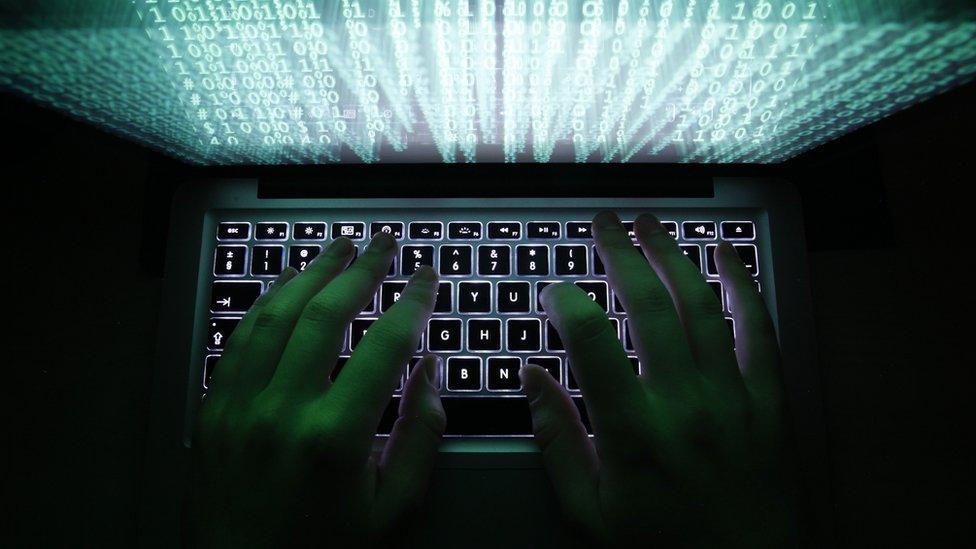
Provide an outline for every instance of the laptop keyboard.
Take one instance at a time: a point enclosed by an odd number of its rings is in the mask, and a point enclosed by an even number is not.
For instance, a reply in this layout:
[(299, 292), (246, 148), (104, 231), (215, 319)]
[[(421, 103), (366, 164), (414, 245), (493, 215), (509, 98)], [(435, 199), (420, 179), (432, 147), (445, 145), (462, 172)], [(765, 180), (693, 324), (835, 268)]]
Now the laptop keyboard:
[[(526, 361), (544, 366), (573, 396), (589, 430), (581, 395), (568, 365), (564, 347), (537, 297), (547, 284), (563, 281), (575, 283), (606, 311), (630, 357), (636, 375), (642, 370), (627, 332), (628, 324), (625, 311), (609, 286), (605, 270), (593, 243), (590, 221), (593, 212), (528, 218), (524, 215), (484, 219), (485, 210), (464, 219), (440, 219), (411, 214), (416, 220), (378, 212), (374, 219), (335, 216), (335, 212), (287, 213), (287, 221), (263, 211), (216, 221), (211, 243), (210, 300), (199, 387), (205, 393), (226, 341), (244, 313), (287, 265), (302, 271), (331, 241), (344, 235), (352, 240), (358, 252), (366, 247), (370, 235), (382, 231), (392, 234), (400, 244), (399, 253), (373, 300), (351, 324), (332, 378), (342, 375), (342, 367), (373, 322), (397, 301), (409, 277), (422, 265), (431, 265), (441, 276), (433, 315), (413, 358), (408, 362), (379, 429), (380, 435), (390, 432), (406, 376), (424, 354), (435, 353), (443, 358), (440, 389), (448, 421), (448, 436), (525, 436), (531, 434), (531, 422), (517, 372)], [(731, 316), (727, 296), (718, 277), (713, 255), (719, 240), (731, 240), (761, 289), (757, 226), (754, 212), (722, 211), (724, 218), (705, 212), (659, 212), (662, 222), (720, 297), (727, 317)], [(625, 222), (633, 237), (632, 222)]]

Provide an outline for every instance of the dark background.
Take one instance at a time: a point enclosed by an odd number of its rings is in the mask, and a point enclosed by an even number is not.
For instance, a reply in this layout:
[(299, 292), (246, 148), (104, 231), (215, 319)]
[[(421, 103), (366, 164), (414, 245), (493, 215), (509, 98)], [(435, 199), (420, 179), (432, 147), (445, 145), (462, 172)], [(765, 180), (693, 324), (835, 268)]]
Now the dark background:
[[(826, 415), (837, 544), (844, 546), (898, 546), (964, 539), (972, 520), (965, 514), (972, 459), (962, 446), (972, 436), (967, 413), (974, 365), (968, 310), (973, 301), (971, 189), (976, 171), (973, 131), (976, 126), (976, 87), (970, 84), (776, 167), (691, 167), (697, 174), (782, 176), (794, 182), (803, 195), (816, 327)], [(8, 435), (3, 467), (4, 522), (17, 546), (125, 546), (134, 544), (170, 197), (174, 188), (194, 171), (158, 154), (12, 96), (0, 95), (0, 123), (3, 129), (2, 258), (5, 350)], [(647, 167), (647, 180), (674, 175), (674, 167)], [(322, 168), (302, 168), (310, 176)]]

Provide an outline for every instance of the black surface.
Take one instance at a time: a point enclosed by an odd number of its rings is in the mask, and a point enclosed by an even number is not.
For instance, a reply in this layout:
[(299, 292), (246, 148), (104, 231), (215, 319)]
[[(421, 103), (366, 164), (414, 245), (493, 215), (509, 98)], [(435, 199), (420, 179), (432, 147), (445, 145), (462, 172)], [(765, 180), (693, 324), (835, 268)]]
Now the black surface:
[[(838, 540), (842, 546), (900, 546), (960, 539), (970, 529), (965, 510), (972, 464), (963, 443), (971, 437), (967, 420), (972, 389), (971, 308), (973, 300), (968, 276), (972, 207), (968, 197), (976, 169), (971, 132), (976, 123), (973, 84), (851, 135), (779, 167), (645, 167), (639, 182), (711, 175), (775, 175), (793, 180), (803, 194), (827, 423)], [(287, 184), (322, 168), (197, 170), (185, 167), (147, 150), (12, 97), (0, 95), (0, 121), (8, 141), (4, 147), (4, 285), (8, 315), (4, 331), (6, 343), (8, 450), (4, 455), (5, 525), (14, 539), (7, 546), (128, 546), (134, 541), (137, 509), (167, 215), (172, 190), (184, 179), (202, 174), (271, 176)]]

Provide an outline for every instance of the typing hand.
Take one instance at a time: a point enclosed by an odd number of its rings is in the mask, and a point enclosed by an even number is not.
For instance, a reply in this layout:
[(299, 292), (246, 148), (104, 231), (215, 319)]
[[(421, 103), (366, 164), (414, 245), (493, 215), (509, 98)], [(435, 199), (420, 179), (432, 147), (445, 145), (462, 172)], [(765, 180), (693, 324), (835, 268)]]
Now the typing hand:
[(203, 405), (194, 438), (194, 452), (185, 522), (190, 546), (274, 547), (309, 544), (344, 547), (378, 544), (407, 511), (422, 500), (446, 420), (434, 384), (438, 367), (432, 355), (421, 361), (406, 382), (398, 420), (381, 456), (372, 456), (374, 432), (432, 311), (437, 283), (434, 271), (424, 267), (413, 276), (398, 302), (370, 327), (334, 383), (328, 381), (351, 319), (371, 300), (397, 251), (393, 237), (380, 233), (374, 237), (368, 250), (346, 270), (354, 251), (348, 239), (338, 239), (300, 275), (288, 268), (267, 293), (258, 300), (233, 333), (215, 371), (212, 389)]
[(777, 342), (771, 320), (753, 283), (735, 251), (725, 243), (715, 253), (723, 284), (731, 296), (737, 335), (735, 347), (719, 301), (696, 267), (652, 215), (642, 215), (635, 223), (638, 240), (648, 259), (643, 258), (614, 214), (605, 212), (594, 217), (594, 237), (612, 285), (626, 311), (643, 372), (638, 378), (603, 310), (571, 283), (548, 286), (540, 297), (567, 348), (570, 364), (583, 394), (595, 435), (589, 440), (569, 396), (545, 370), (532, 364), (520, 372), (530, 402), (536, 439), (541, 447), (545, 465), (567, 518), (599, 544), (609, 546), (784, 547), (796, 544), (796, 488), (788, 439)]

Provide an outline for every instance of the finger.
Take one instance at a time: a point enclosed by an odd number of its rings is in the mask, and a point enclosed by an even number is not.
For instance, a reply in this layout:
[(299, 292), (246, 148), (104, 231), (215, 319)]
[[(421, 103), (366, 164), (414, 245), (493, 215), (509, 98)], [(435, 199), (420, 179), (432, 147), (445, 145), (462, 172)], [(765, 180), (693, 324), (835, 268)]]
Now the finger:
[(720, 301), (705, 281), (698, 267), (683, 254), (673, 238), (652, 214), (642, 214), (635, 222), (635, 228), (639, 242), (647, 255), (651, 265), (669, 290), (685, 332), (691, 352), (699, 368), (705, 376), (717, 380), (741, 383), (741, 378), (735, 366), (732, 336), (723, 315)]
[(564, 388), (542, 367), (528, 363), (519, 372), (523, 388), (529, 401), (535, 439), (539, 446), (547, 473), (566, 516), (575, 523), (588, 527), (592, 532), (599, 528), (591, 523), (600, 517), (598, 486), (598, 457), (581, 421), (579, 411)]
[(299, 273), (293, 267), (287, 267), (269, 286), (268, 290), (260, 295), (241, 320), (228, 340), (224, 352), (218, 362), (221, 367), (213, 370), (211, 385), (211, 394), (222, 391), (218, 387), (230, 385), (236, 377), (237, 369), (234, 365), (238, 362), (243, 353), (256, 317), (260, 314), (261, 309), (277, 295), (281, 288)]
[(247, 368), (240, 371), (239, 382), (242, 387), (252, 392), (258, 392), (266, 386), (271, 378), (299, 318), (310, 299), (343, 270), (351, 258), (352, 246), (348, 239), (342, 238), (335, 241), (298, 276), (280, 290), (273, 301), (264, 306), (256, 318), (247, 344)]
[(382, 414), (398, 382), (402, 369), (416, 349), (422, 333), (432, 312), (437, 288), (437, 276), (431, 267), (424, 266), (414, 274), (404, 289), (399, 300), (384, 314), (371, 325), (326, 397), (344, 418), (342, 423), (350, 429), (349, 435), (354, 440), (365, 440), (374, 434)]
[(281, 355), (278, 368), (269, 387), (292, 394), (304, 393), (313, 394), (325, 390), (329, 384), (329, 375), (335, 364), (349, 325), (375, 295), (379, 285), (386, 275), (396, 253), (396, 243), (393, 237), (385, 233), (377, 233), (373, 238), (366, 252), (344, 271), (307, 301)]
[(767, 397), (780, 397), (782, 393), (782, 371), (780, 365), (778, 342), (772, 320), (752, 278), (731, 244), (724, 242), (717, 247), (715, 254), (716, 263), (724, 286), (728, 291), (732, 305), (733, 317), (736, 328), (735, 340), (737, 361), (750, 393)]
[(656, 387), (671, 387), (676, 384), (690, 382), (695, 371), (691, 354), (670, 294), (646, 260), (637, 250), (617, 216), (611, 212), (602, 212), (593, 219), (594, 238), (612, 287), (627, 313), (629, 332), (641, 362), (644, 366), (645, 376)]
[(548, 285), (542, 292), (540, 298), (566, 348), (570, 366), (581, 390), (603, 457), (603, 442), (621, 442), (638, 427), (639, 418), (646, 418), (646, 394), (638, 379), (633, 373), (632, 366), (620, 343), (616, 331), (603, 310), (575, 285), (570, 283)]
[(433, 355), (426, 355), (414, 368), (407, 380), (399, 410), (399, 417), (392, 430), (379, 463), (380, 479), (377, 494), (377, 503), (382, 517), (394, 517), (421, 501), (428, 485), (429, 478), (435, 462), (439, 446), (446, 424), (446, 418), (437, 389), (439, 359)]

